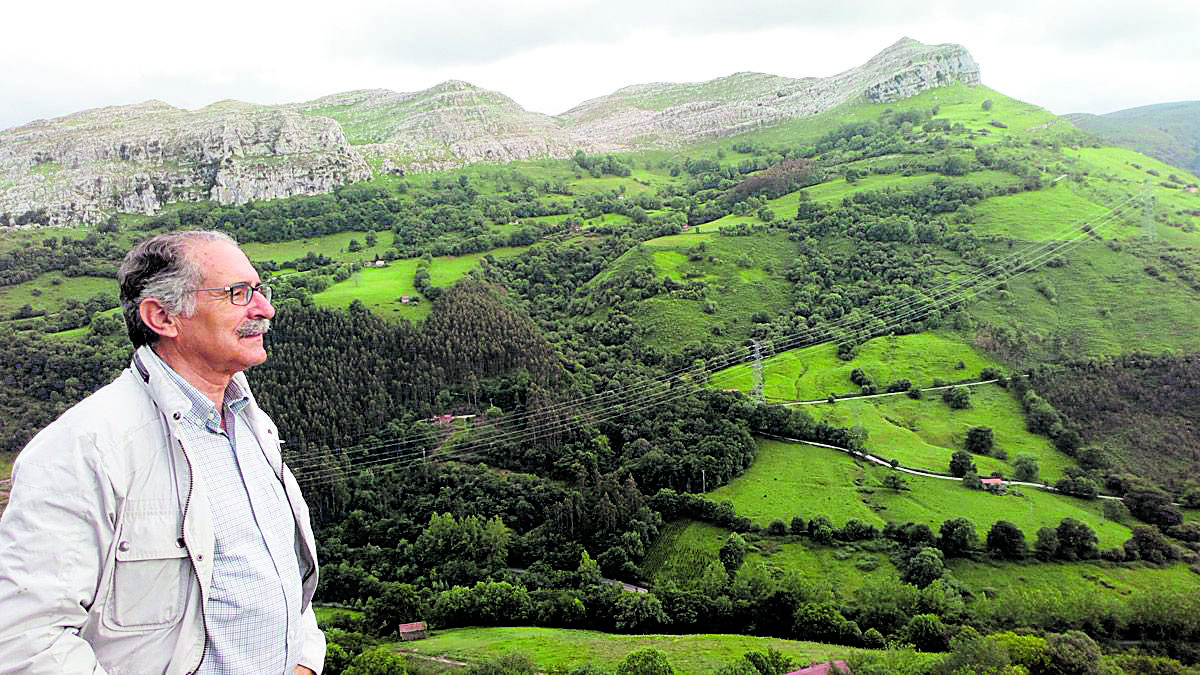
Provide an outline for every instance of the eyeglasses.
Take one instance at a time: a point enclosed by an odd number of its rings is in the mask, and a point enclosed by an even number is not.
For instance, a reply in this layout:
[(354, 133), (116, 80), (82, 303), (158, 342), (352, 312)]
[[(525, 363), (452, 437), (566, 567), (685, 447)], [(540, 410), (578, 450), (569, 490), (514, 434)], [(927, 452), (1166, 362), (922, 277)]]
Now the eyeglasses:
[(251, 304), (254, 292), (257, 291), (262, 294), (265, 299), (270, 303), (272, 292), (271, 286), (260, 283), (256, 285), (251, 285), (245, 282), (240, 282), (230, 286), (215, 288), (206, 288), (192, 289), (192, 292), (211, 291), (215, 292), (217, 291), (229, 293), (229, 299), (232, 304), (242, 306)]

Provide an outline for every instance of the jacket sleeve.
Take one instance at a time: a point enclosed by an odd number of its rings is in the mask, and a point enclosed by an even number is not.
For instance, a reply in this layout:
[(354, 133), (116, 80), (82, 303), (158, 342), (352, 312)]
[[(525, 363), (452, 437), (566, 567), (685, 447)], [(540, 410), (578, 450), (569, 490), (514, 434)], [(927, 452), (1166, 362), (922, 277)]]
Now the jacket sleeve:
[(302, 643), (299, 664), (312, 670), (318, 675), (322, 673), (326, 649), (326, 639), (324, 634), (318, 626), (311, 602), (301, 616), (301, 637)]
[(108, 514), (112, 509), (112, 496), (93, 448), (86, 448), (91, 442), (48, 427), (21, 452), (13, 468), (11, 498), (0, 520), (0, 608), (0, 672), (60, 674), (104, 673), (90, 645), (78, 635), (96, 595), (113, 530)]

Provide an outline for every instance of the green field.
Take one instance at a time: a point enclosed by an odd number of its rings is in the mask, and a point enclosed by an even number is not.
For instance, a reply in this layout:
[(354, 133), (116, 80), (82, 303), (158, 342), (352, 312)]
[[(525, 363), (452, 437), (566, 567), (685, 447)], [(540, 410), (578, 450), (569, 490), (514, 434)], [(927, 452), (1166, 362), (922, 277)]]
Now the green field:
[(710, 673), (738, 659), (747, 651), (764, 651), (773, 647), (802, 665), (844, 657), (852, 650), (836, 645), (749, 636), (708, 634), (692, 635), (617, 635), (593, 631), (528, 627), (497, 627), (493, 628), (469, 628), (435, 631), (429, 639), (404, 644), (404, 651), (470, 662), (488, 661), (513, 653), (525, 654), (543, 673), (559, 667), (568, 670), (591, 664), (611, 673), (630, 652), (651, 648), (664, 652), (677, 674)]
[[(678, 282), (704, 282), (703, 299), (683, 298), (661, 295), (641, 301), (632, 317), (648, 341), (664, 349), (679, 349), (689, 343), (711, 340), (714, 329), (731, 338), (749, 335), (755, 313), (773, 314), (788, 299), (788, 283), (782, 275), (795, 257), (795, 246), (784, 233), (775, 232), (746, 237), (691, 232), (649, 240), (627, 252), (589, 283), (596, 285), (640, 269), (649, 269), (657, 280), (667, 276)], [(710, 314), (704, 311), (706, 304), (713, 310)]]
[[(322, 254), (338, 262), (365, 261), (375, 260), (376, 255), (382, 255), (392, 248), (394, 234), (389, 230), (376, 233), (377, 240), (374, 247), (366, 247), (366, 231), (351, 231), (316, 237), (274, 243), (251, 242), (243, 244), (242, 248), (251, 261), (270, 261), (281, 263), (302, 258), (310, 252)], [(359, 251), (351, 253), (347, 249), (351, 240), (357, 240), (362, 247)]]
[[(422, 320), (429, 315), (431, 303), (422, 298), (419, 303), (406, 305), (400, 302), (402, 296), (419, 297), (412, 282), (421, 260), (416, 259), (392, 261), (382, 268), (363, 268), (346, 281), (335, 284), (312, 297), (318, 306), (328, 308), (346, 308), (356, 299), (377, 314), (388, 319)], [(485, 253), (434, 258), (429, 268), (431, 285), (438, 288), (447, 288), (478, 266), (480, 260), (489, 255), (495, 258), (511, 257), (520, 254), (525, 247), (498, 249)]]
[(904, 395), (842, 401), (833, 405), (821, 404), (803, 407), (813, 417), (840, 427), (862, 427), (867, 433), (866, 450), (885, 459), (898, 459), (902, 466), (940, 473), (946, 473), (953, 451), (965, 449), (965, 438), (969, 428), (978, 427), (992, 428), (996, 448), (1008, 454), (1005, 461), (988, 456), (974, 455), (972, 459), (983, 477), (997, 471), (1010, 478), (1014, 472), (1012, 465), (1018, 456), (1032, 456), (1038, 461), (1040, 480), (1053, 482), (1063, 477), (1065, 469), (1076, 463), (1052, 446), (1050, 439), (1028, 432), (1021, 406), (1007, 390), (995, 384), (970, 386), (971, 402), (970, 408), (954, 410), (942, 401), (938, 391), (928, 392), (922, 400), (913, 400)]
[(34, 310), (52, 314), (61, 311), (67, 299), (83, 301), (97, 295), (104, 295), (110, 298), (115, 306), (118, 293), (116, 280), (93, 277), (68, 277), (60, 272), (48, 272), (30, 281), (8, 286), (0, 286), (0, 319), (8, 319), (15, 312), (28, 303)]
[[(968, 311), (980, 323), (1013, 328), (1019, 342), (1009, 358), (1017, 363), (1049, 357), (1088, 358), (1131, 352), (1157, 353), (1195, 350), (1195, 337), (1200, 334), (1200, 313), (1194, 311), (1200, 294), (1177, 276), (1178, 272), (1157, 261), (1162, 277), (1156, 278), (1144, 271), (1148, 261), (1167, 251), (1162, 242), (1141, 240), (1117, 243), (1085, 242), (1062, 253), (1062, 267), (1044, 267), (1009, 280), (1006, 289), (981, 294)], [(986, 344), (991, 338), (979, 327), (963, 332), (974, 344)], [(995, 255), (1010, 255), (1010, 248), (996, 245)]]
[(978, 592), (989, 589), (1052, 594), (1087, 593), (1128, 595), (1134, 592), (1145, 592), (1163, 589), (1194, 589), (1200, 592), (1200, 576), (1183, 563), (1160, 568), (1139, 564), (1116, 565), (1084, 562), (1066, 563), (1029, 563), (1025, 564), (978, 562), (956, 558), (949, 566), (954, 576)]
[[(854, 358), (849, 361), (838, 360), (834, 344), (824, 344), (774, 355), (763, 361), (763, 393), (768, 400), (786, 401), (823, 399), (830, 394), (843, 395), (858, 393), (859, 387), (851, 382), (850, 375), (854, 369), (862, 369), (881, 392), (890, 382), (905, 379), (920, 387), (931, 386), (936, 378), (949, 382), (977, 376), (981, 370), (999, 364), (965, 344), (955, 335), (924, 333), (912, 335), (880, 337), (869, 341), (860, 346)], [(710, 382), (712, 387), (750, 392), (754, 385), (754, 371), (751, 364), (744, 364), (713, 373)]]
[(1113, 221), (1106, 206), (1094, 202), (1076, 192), (1065, 179), (1050, 187), (1032, 192), (1022, 192), (1014, 195), (991, 197), (976, 206), (972, 230), (981, 234), (1001, 236), (1022, 241), (1041, 241), (1062, 240), (1071, 237), (1085, 224), (1092, 226), (1104, 238), (1123, 238), (1137, 234), (1137, 229), (1126, 226), (1120, 221)]
[(813, 446), (760, 440), (758, 456), (749, 471), (708, 495), (713, 499), (730, 501), (738, 513), (764, 526), (776, 518), (788, 524), (794, 515), (808, 519), (823, 514), (839, 527), (851, 518), (882, 527), (889, 521), (925, 523), (936, 531), (944, 521), (961, 516), (973, 522), (982, 539), (997, 520), (1008, 520), (1022, 529), (1030, 542), (1040, 527), (1054, 527), (1067, 516), (1088, 524), (1096, 532), (1102, 547), (1120, 546), (1129, 538), (1130, 528), (1102, 517), (1100, 500), (1086, 501), (1029, 488), (1014, 488), (1004, 497), (967, 489), (959, 481), (903, 475), (911, 490), (898, 492), (882, 487), (881, 479), (890, 469), (852, 459), (841, 452)]

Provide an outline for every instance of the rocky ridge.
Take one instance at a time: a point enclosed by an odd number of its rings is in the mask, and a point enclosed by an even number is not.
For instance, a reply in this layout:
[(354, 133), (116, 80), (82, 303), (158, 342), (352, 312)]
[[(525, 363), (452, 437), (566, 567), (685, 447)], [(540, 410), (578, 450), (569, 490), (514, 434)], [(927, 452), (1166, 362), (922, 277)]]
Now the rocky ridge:
[(758, 73), (741, 73), (701, 83), (635, 85), (584, 103), (556, 117), (526, 111), (506, 96), (453, 80), (421, 92), (401, 93), (385, 90), (355, 90), (301, 103), (266, 106), (227, 101), (189, 112), (157, 101), (85, 111), (0, 132), (0, 224), (98, 223), (112, 212), (154, 213), (170, 202), (209, 199), (225, 204), (333, 191), (338, 186), (371, 178), (372, 170), (391, 172), (442, 170), (477, 162), (502, 162), (541, 157), (565, 157), (580, 149), (590, 153), (679, 146), (706, 138), (728, 136), (823, 112), (852, 100), (890, 103), (942, 85), (979, 83), (979, 69), (968, 52), (959, 45), (928, 46), (905, 37), (860, 66), (830, 77), (795, 79)]

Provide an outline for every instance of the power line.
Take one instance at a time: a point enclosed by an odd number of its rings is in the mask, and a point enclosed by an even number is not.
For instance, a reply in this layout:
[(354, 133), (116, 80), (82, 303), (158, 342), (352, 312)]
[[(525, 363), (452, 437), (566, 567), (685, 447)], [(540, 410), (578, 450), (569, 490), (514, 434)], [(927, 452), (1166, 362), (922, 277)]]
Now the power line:
[[(853, 335), (859, 338), (870, 337), (875, 333), (929, 311), (954, 304), (981, 290), (987, 290), (1031, 270), (1085, 238), (1096, 224), (1087, 223), (1063, 229), (1076, 235), (1067, 239), (1033, 244), (1005, 259), (994, 261), (976, 274), (926, 290), (925, 296), (894, 304), (879, 314), (841, 319), (827, 327), (810, 329), (774, 341), (774, 353), (805, 345), (805, 341), (827, 341), (835, 330), (859, 324)], [(525, 413), (515, 421), (537, 416), (535, 423), (501, 432), (497, 437), (456, 448), (454, 452), (437, 456), (442, 460), (468, 456), (504, 443), (528, 440), (565, 426), (576, 426), (559, 419), (545, 420), (552, 415), (587, 412), (592, 422), (601, 422), (623, 414), (633, 398), (642, 395), (637, 401), (638, 407), (657, 405), (686, 396), (699, 388), (699, 382), (682, 380), (690, 369), (682, 369), (643, 384), (621, 390), (615, 389), (538, 411)], [(351, 462), (351, 469), (386, 464), (411, 463), (424, 448), (411, 441), (392, 439), (368, 446), (350, 448), (358, 453), (387, 448), (387, 452), (357, 463)], [(339, 473), (341, 469), (319, 466), (320, 460), (314, 457), (309, 463), (296, 465), (297, 478), (316, 485), (325, 477)], [(713, 358), (722, 369), (746, 361), (743, 349)], [(1119, 210), (1137, 198), (1132, 195), (1093, 221), (1103, 226), (1120, 214)], [(988, 284), (983, 281), (1007, 268), (1012, 268), (1012, 273)], [(867, 322), (888, 320), (883, 327), (869, 330)], [(589, 404), (600, 404), (600, 409), (585, 410)]]

